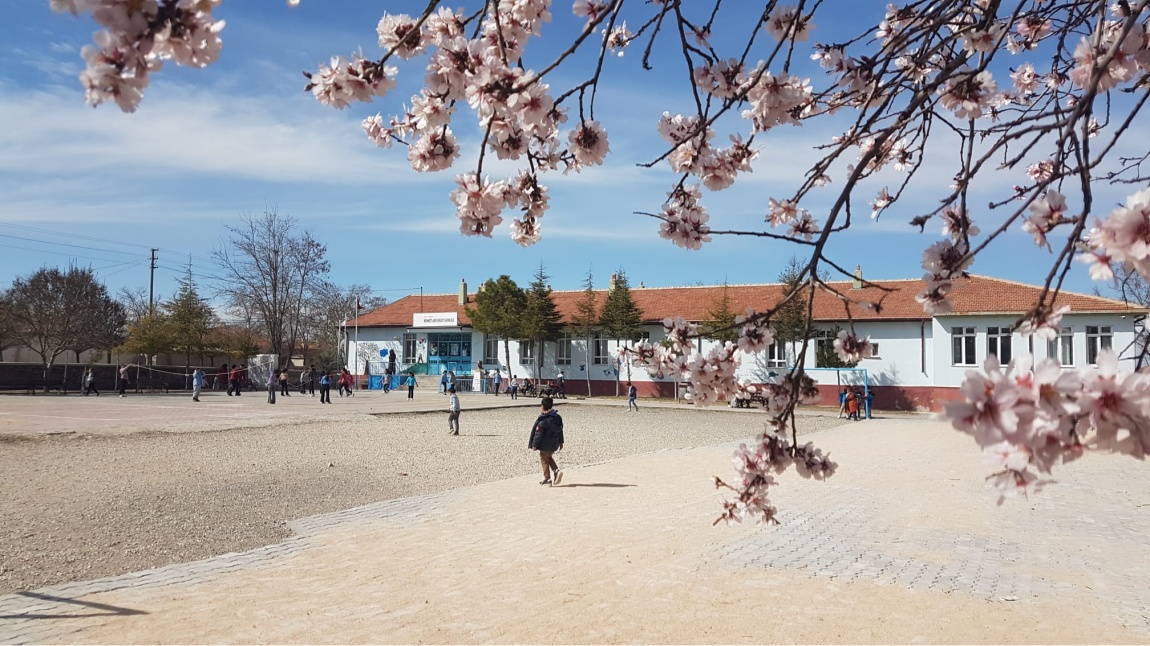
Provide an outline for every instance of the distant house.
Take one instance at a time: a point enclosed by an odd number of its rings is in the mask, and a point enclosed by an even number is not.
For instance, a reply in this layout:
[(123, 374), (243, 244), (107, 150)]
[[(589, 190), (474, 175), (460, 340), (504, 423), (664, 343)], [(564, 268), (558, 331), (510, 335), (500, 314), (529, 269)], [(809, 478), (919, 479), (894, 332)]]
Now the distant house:
[[(879, 309), (852, 308), (855, 331), (872, 339), (876, 355), (859, 363), (856, 371), (812, 371), (827, 402), (836, 401), (837, 386), (864, 382), (875, 392), (876, 409), (938, 410), (943, 402), (955, 399), (966, 371), (981, 366), (989, 354), (995, 354), (1005, 363), (1018, 354), (1033, 353), (1037, 358), (1056, 357), (1067, 368), (1094, 364), (1101, 349), (1112, 348), (1120, 354), (1120, 370), (1133, 371), (1137, 330), (1148, 310), (1108, 298), (1063, 292), (1055, 305), (1070, 305), (1059, 336), (1054, 342), (1020, 336), (1011, 326), (1038, 298), (1040, 287), (984, 276), (975, 276), (955, 282), (952, 314), (929, 316), (914, 299), (924, 286), (919, 279), (869, 281), (874, 287), (847, 280), (831, 284), (854, 301), (882, 302)], [(358, 340), (378, 350), (396, 352), (398, 370), (416, 369), (436, 376), (446, 369), (466, 378), (481, 360), (486, 371), (499, 367), (506, 376), (554, 378), (560, 369), (565, 370), (568, 394), (616, 395), (617, 380), (627, 380), (627, 367), (617, 365), (613, 354), (620, 343), (597, 334), (589, 340), (566, 334), (556, 343), (547, 343), (541, 358), (532, 341), (510, 340), (510, 366), (505, 365), (502, 340), (473, 330), (464, 307), (474, 306), (474, 297), (461, 282), (459, 294), (408, 296), (358, 317)], [(651, 341), (663, 339), (663, 318), (678, 316), (693, 322), (706, 321), (725, 286), (631, 288)], [(819, 332), (805, 358), (805, 368), (820, 368), (814, 345), (833, 342), (833, 331), (848, 325), (842, 301), (820, 292), (814, 304), (814, 320)], [(757, 356), (745, 357), (739, 370), (739, 378), (764, 383), (790, 368), (797, 349), (778, 344)], [(737, 313), (750, 307), (763, 312), (781, 299), (784, 287), (780, 284), (726, 285), (731, 310)], [(630, 379), (644, 396), (675, 397), (674, 379), (653, 377), (642, 368), (630, 368)], [(565, 321), (571, 320), (583, 291), (555, 291), (552, 296)], [(372, 361), (368, 367), (373, 374), (383, 373), (384, 363)], [(714, 342), (700, 340), (701, 351), (707, 352)], [(601, 306), (608, 290), (596, 293)], [(347, 356), (364, 356), (351, 348)]]

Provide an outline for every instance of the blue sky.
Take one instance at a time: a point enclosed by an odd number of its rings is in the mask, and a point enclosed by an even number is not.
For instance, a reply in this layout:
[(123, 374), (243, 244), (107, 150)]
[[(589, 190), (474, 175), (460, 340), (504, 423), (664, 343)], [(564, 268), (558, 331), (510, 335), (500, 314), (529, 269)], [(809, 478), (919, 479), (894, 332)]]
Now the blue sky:
[[(606, 165), (575, 175), (546, 177), (552, 198), (540, 243), (524, 249), (510, 241), (506, 221), (492, 239), (461, 236), (449, 195), (455, 175), (473, 169), (478, 139), (474, 115), (462, 106), (453, 126), (466, 148), (453, 170), (429, 175), (412, 172), (403, 149), (380, 150), (362, 135), (359, 124), (366, 116), (399, 112), (422, 81), (424, 60), (401, 65), (400, 87), (384, 99), (338, 111), (319, 105), (304, 89), (302, 73), (335, 55), (362, 49), (369, 57), (379, 54), (374, 31), (382, 7), (416, 14), (424, 3), (310, 0), (291, 10), (280, 0), (228, 0), (217, 12), (227, 23), (221, 61), (203, 70), (180, 69), (170, 63), (155, 76), (137, 113), (124, 115), (113, 105), (87, 107), (77, 76), (84, 66), (78, 52), (96, 29), (89, 18), (50, 13), (47, 0), (0, 0), (0, 17), (8, 29), (0, 53), (0, 239), (0, 286), (45, 265), (91, 265), (112, 291), (148, 286), (148, 249), (160, 248), (156, 292), (170, 295), (189, 262), (202, 282), (214, 273), (207, 257), (226, 239), (225, 224), (272, 207), (293, 218), (327, 245), (334, 283), (368, 283), (389, 299), (413, 292), (453, 293), (462, 277), (471, 285), (505, 273), (525, 285), (542, 262), (555, 289), (578, 289), (590, 267), (600, 288), (616, 268), (624, 267), (633, 284), (655, 285), (773, 282), (789, 257), (805, 249), (779, 241), (719, 237), (699, 251), (684, 250), (657, 236), (658, 221), (633, 212), (658, 211), (676, 177), (666, 167), (638, 168), (663, 152), (654, 126), (663, 110), (687, 109), (682, 59), (657, 48), (654, 72), (641, 71), (639, 50), (608, 60), (596, 114), (608, 130), (612, 152)], [(875, 223), (865, 202), (885, 184), (878, 180), (857, 195), (855, 226), (833, 243), (831, 257), (844, 267), (862, 266), (866, 277), (888, 279), (921, 277), (921, 251), (940, 238), (938, 223), (921, 233), (906, 224), (914, 216), (932, 209), (953, 175), (944, 144), (917, 179), (917, 189)], [(816, 153), (813, 148), (838, 133), (835, 128), (809, 123), (801, 128), (781, 127), (756, 140), (760, 153), (753, 170), (728, 190), (704, 196), (715, 229), (763, 229), (768, 199), (789, 197)], [(1014, 231), (976, 261), (973, 272), (1027, 282), (1041, 281), (1052, 258), (1021, 231)], [(547, 33), (569, 38), (577, 27), (567, 0), (557, 1)], [(842, 12), (843, 24), (818, 24), (814, 38), (824, 42), (859, 26)], [(555, 41), (535, 41), (528, 50), (527, 66), (542, 68)], [(551, 80), (556, 95), (588, 70), (577, 66)], [(1066, 286), (1087, 292), (1095, 285), (1077, 263)], [(755, 13), (739, 2), (729, 25), (739, 26)], [(851, 3), (879, 20), (884, 2)], [(996, 221), (975, 209), (973, 218), (987, 231)], [(492, 175), (513, 175), (512, 165), (490, 165)], [(1102, 194), (1103, 214), (1123, 196)], [(817, 198), (804, 205), (821, 220)], [(996, 184), (1007, 188), (1019, 178), (1002, 176)]]

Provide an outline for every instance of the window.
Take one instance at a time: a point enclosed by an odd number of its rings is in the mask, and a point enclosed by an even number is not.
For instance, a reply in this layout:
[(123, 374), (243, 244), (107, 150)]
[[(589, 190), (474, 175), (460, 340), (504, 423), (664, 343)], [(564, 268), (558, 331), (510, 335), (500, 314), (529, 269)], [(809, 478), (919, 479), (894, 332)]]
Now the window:
[(417, 339), (415, 333), (403, 333), (403, 345), (402, 362), (405, 364), (412, 364), (416, 362), (418, 352), (417, 349)]
[(773, 367), (786, 368), (786, 355), (784, 346), (782, 342), (776, 342), (767, 347), (766, 352), (766, 359), (765, 361), (766, 367)]
[(484, 346), (484, 355), (483, 362), (487, 365), (499, 365), (499, 338), (495, 336), (485, 337)]
[(1099, 354), (1103, 350), (1112, 348), (1112, 331), (1110, 326), (1086, 326), (1087, 354), (1087, 363), (1092, 365), (1097, 363)]
[(557, 342), (557, 352), (556, 365), (571, 365), (572, 361), (572, 338), (570, 334), (562, 334)]
[(879, 343), (875, 342), (871, 342), (871, 355), (868, 359), (877, 359), (881, 358), (879, 350)]
[(534, 340), (520, 340), (518, 345), (519, 361), (520, 365), (527, 366), (533, 365), (535, 355)]
[(471, 357), (471, 333), (428, 333), (428, 358), (435, 361), (460, 361)]
[(816, 367), (822, 368), (829, 367), (838, 367), (843, 365), (836, 352), (834, 346), (834, 342), (837, 338), (839, 332), (835, 330), (816, 330), (811, 334), (815, 340), (815, 359)]
[(610, 358), (608, 348), (608, 340), (603, 337), (601, 333), (596, 333), (593, 339), (593, 349), (592, 364), (597, 365), (606, 365), (610, 363)]
[(1002, 365), (1008, 364), (1012, 359), (1011, 336), (1011, 329), (1007, 327), (987, 327), (987, 356), (993, 355), (997, 357)]
[(1073, 337), (1072, 328), (1068, 327), (1062, 327), (1059, 332), (1058, 336), (1054, 339), (1048, 342), (1048, 357), (1057, 359), (1062, 366), (1074, 366), (1073, 351)]
[(976, 365), (975, 349), (976, 335), (974, 327), (952, 327), (952, 364), (957, 365)]

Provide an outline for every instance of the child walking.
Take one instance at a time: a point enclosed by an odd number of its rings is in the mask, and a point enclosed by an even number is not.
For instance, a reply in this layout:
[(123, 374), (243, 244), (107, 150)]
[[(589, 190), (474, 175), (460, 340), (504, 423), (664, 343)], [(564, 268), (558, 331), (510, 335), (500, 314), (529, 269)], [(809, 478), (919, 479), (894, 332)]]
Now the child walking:
[(541, 401), (541, 413), (534, 423), (530, 437), (528, 447), (539, 452), (539, 458), (543, 471), (544, 479), (538, 484), (546, 486), (557, 486), (562, 482), (563, 472), (558, 466), (553, 457), (554, 453), (562, 450), (564, 444), (563, 421), (557, 411), (553, 409), (553, 399), (545, 396)]
[(458, 397), (454, 386), (449, 386), (448, 391), (450, 396), (449, 401), (449, 407), (448, 428), (449, 434), (455, 435), (459, 435), (459, 426), (460, 406)]

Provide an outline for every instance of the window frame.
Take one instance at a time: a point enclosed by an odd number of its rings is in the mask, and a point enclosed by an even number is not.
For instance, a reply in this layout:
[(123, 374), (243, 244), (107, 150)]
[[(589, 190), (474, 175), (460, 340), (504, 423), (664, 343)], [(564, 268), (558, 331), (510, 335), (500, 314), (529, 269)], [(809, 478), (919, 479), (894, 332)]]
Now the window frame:
[[(973, 326), (951, 326), (951, 354), (952, 366), (977, 366), (977, 329)], [(964, 358), (968, 361), (960, 361)]]
[(781, 341), (776, 341), (765, 348), (764, 363), (764, 367), (771, 368), (786, 368), (787, 364), (785, 344)]
[(601, 332), (597, 332), (592, 336), (591, 365), (611, 365), (610, 356), (609, 343), (610, 339), (606, 338)]
[(1059, 328), (1058, 334), (1055, 338), (1048, 341), (1047, 348), (1047, 357), (1057, 359), (1061, 367), (1069, 367), (1074, 366), (1073, 328), (1068, 326), (1064, 326)]
[(535, 352), (535, 342), (531, 339), (519, 339), (518, 344), (519, 366), (534, 366), (535, 357), (537, 356)]
[(572, 365), (573, 347), (573, 339), (571, 333), (562, 333), (556, 343), (556, 365)]
[(415, 364), (418, 353), (418, 339), (416, 333), (404, 332), (402, 338), (402, 365), (411, 365)]
[(1107, 349), (1113, 349), (1113, 327), (1100, 325), (1086, 325), (1087, 364), (1092, 365), (1097, 365), (1098, 357), (1102, 350)]
[(999, 359), (1000, 364), (1004, 365), (1009, 364), (1013, 357), (1013, 346), (1012, 341), (1013, 331), (1011, 327), (993, 326), (988, 326), (986, 335), (987, 339), (986, 348), (987, 356), (994, 355)]
[[(483, 363), (486, 365), (499, 365), (499, 344), (501, 339), (497, 336), (485, 336), (484, 341), (484, 354)], [(494, 354), (489, 356), (488, 352), (494, 347)]]

